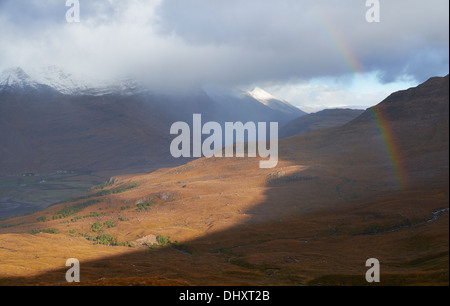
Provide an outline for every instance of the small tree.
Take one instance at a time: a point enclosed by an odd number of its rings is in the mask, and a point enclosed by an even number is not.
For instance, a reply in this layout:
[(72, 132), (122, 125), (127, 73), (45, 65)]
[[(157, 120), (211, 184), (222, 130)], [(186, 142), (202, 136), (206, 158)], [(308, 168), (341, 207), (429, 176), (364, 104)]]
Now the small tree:
[(36, 221), (41, 222), (46, 222), (47, 221), (47, 217), (46, 216), (42, 216), (36, 219), (38, 220)]
[(110, 245), (112, 246), (117, 245), (117, 239), (114, 237), (108, 234), (102, 234), (96, 238), (96, 242), (97, 244)]
[(157, 241), (159, 245), (164, 246), (168, 245), (170, 241), (169, 238), (170, 237), (162, 236), (157, 236)]
[(113, 221), (109, 221), (109, 220), (104, 223), (104, 224), (107, 228), (111, 228), (116, 226), (116, 225)]
[(101, 222), (97, 222), (95, 223), (91, 226), (91, 230), (94, 232), (98, 232), (102, 231), (103, 224), (99, 223)]

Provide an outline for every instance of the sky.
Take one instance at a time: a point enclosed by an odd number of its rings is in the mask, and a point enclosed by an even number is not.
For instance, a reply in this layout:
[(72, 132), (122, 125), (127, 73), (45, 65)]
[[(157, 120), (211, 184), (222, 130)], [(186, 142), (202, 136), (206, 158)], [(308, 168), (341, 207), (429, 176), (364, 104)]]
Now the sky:
[(80, 0), (80, 23), (69, 23), (66, 19), (66, 0), (0, 0), (0, 70), (18, 66), (25, 70), (50, 65), (62, 66), (70, 72), (96, 78), (137, 77), (153, 90), (168, 91), (189, 90), (208, 84), (247, 89), (257, 86), (306, 110), (312, 111), (327, 108), (366, 108), (380, 102), (391, 92), (415, 86), (434, 76), (445, 76), (449, 70), (449, 0), (379, 0), (379, 22), (368, 23), (366, 0), (122, 0)]

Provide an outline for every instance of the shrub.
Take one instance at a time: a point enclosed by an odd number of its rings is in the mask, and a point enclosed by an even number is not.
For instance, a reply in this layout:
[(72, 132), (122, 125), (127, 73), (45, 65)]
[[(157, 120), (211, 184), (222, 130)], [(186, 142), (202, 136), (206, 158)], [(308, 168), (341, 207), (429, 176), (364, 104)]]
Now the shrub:
[(104, 234), (96, 237), (96, 242), (97, 244), (108, 245), (117, 245), (117, 239), (112, 236), (108, 234)]
[(128, 219), (124, 217), (119, 217), (118, 220), (121, 221), (127, 221)]
[(112, 193), (115, 194), (122, 193), (128, 190), (135, 188), (139, 186), (138, 184), (134, 184), (132, 185), (131, 185), (119, 188), (113, 190)]
[(36, 219), (38, 220), (36, 221), (41, 222), (46, 222), (47, 221), (47, 217), (46, 216), (42, 216)]
[(167, 246), (170, 242), (169, 237), (160, 235), (161, 236), (157, 236), (157, 241), (160, 246)]
[(108, 228), (111, 228), (116, 226), (116, 224), (112, 221), (107, 221), (103, 224)]
[(67, 217), (71, 215), (75, 214), (90, 206), (91, 206), (100, 202), (99, 200), (88, 200), (90, 201), (83, 202), (72, 206), (66, 207), (61, 210), (57, 212), (57, 215), (53, 216), (53, 220), (66, 218)]
[(104, 214), (105, 213), (98, 214), (100, 213), (95, 212), (91, 212), (89, 215), (79, 216), (77, 216), (73, 218), (69, 221), (74, 222), (76, 222), (77, 221), (85, 218), (98, 217)]
[(129, 246), (132, 244), (131, 243), (127, 241), (127, 242), (118, 243), (116, 238), (108, 234), (104, 234), (94, 237), (91, 236), (87, 234), (81, 234), (79, 235), (84, 237), (89, 241), (91, 241), (95, 243), (93, 244), (98, 244), (112, 246)]
[(103, 183), (93, 187), (92, 189), (95, 190), (102, 190), (107, 187), (111, 186), (111, 184), (107, 181), (106, 181)]
[(91, 230), (94, 232), (101, 232), (103, 229), (103, 224), (99, 223), (101, 222), (97, 222), (95, 223), (91, 226)]
[[(94, 197), (100, 197), (112, 194), (116, 194), (124, 192), (130, 189), (131, 189), (135, 188), (139, 186), (138, 184), (134, 184), (128, 186), (120, 187), (113, 189), (91, 188), (93, 189), (91, 190), (98, 190), (100, 189), (101, 191), (91, 194), (83, 196), (76, 198), (77, 200), (86, 199)], [(102, 185), (104, 184), (100, 185), (98, 186), (104, 186)]]
[(53, 234), (57, 234), (60, 232), (56, 229), (53, 229), (50, 228), (46, 229), (33, 229), (31, 232), (31, 234), (36, 235), (34, 234), (44, 233)]
[(151, 209), (151, 208), (154, 204), (154, 202), (152, 201), (147, 201), (149, 202), (140, 203), (136, 205), (137, 207), (136, 211), (137, 210), (139, 212), (146, 211), (150, 209)]
[(103, 191), (98, 192), (93, 195), (93, 197), (99, 197), (111, 194), (111, 190), (101, 190)]

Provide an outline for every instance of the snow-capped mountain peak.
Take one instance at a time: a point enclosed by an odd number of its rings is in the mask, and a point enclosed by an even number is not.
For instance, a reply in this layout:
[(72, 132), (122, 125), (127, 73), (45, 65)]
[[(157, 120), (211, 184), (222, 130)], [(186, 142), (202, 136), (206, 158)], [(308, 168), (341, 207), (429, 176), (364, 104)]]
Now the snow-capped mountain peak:
[(245, 92), (245, 94), (258, 101), (268, 107), (272, 109), (284, 112), (294, 112), (300, 115), (304, 115), (305, 113), (285, 100), (280, 99), (274, 96), (263, 89), (256, 86), (253, 90)]
[(247, 93), (255, 99), (262, 102), (262, 101), (277, 100), (281, 100), (264, 90), (258, 87), (256, 87), (252, 90)]
[(72, 74), (65, 71), (61, 68), (56, 66), (46, 66), (32, 71), (30, 74), (38, 83), (46, 85), (64, 94), (74, 94), (82, 92), (89, 88), (88, 84), (84, 81), (73, 76)]
[(19, 89), (36, 88), (39, 84), (32, 79), (28, 74), (19, 67), (14, 67), (16, 68), (11, 68), (6, 70), (0, 74), (0, 86), (5, 87), (13, 88), (15, 89)]
[(250, 91), (243, 90), (238, 88), (232, 89), (215, 85), (203, 85), (202, 89), (205, 94), (214, 101), (220, 104), (225, 105), (232, 103), (251, 104), (261, 104), (266, 108), (289, 115), (291, 115), (295, 118), (307, 114), (300, 109), (294, 106), (288, 102), (278, 98), (264, 90), (258, 87), (257, 87)]
[(111, 94), (131, 95), (144, 92), (145, 88), (136, 81), (130, 78), (126, 78), (117, 80), (97, 80), (89, 78), (85, 76), (76, 76), (57, 66), (46, 66), (37, 69), (31, 70), (27, 73), (19, 67), (6, 70), (0, 74), (0, 91), (5, 88), (20, 90), (29, 89), (36, 89), (42, 87), (51, 88), (65, 95), (88, 95), (99, 96)]

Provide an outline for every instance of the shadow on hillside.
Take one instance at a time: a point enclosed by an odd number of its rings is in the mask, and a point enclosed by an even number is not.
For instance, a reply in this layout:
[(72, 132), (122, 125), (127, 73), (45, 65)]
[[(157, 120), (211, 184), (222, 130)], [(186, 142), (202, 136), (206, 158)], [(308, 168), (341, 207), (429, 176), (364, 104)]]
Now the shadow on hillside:
[[(309, 284), (365, 285), (365, 260), (374, 257), (387, 261), (385, 284), (448, 283), (448, 214), (438, 222), (428, 224), (426, 220), (434, 209), (448, 207), (448, 160), (447, 151), (433, 153), (433, 160), (414, 166), (415, 175), (410, 174), (409, 190), (401, 190), (398, 185), (388, 157), (383, 151), (382, 138), (378, 135), (374, 124), (357, 137), (350, 137), (354, 131), (344, 127), (338, 130), (331, 130), (321, 136), (319, 132), (285, 140), (280, 147), (282, 159), (310, 166), (307, 170), (287, 176), (281, 175), (267, 185), (265, 200), (246, 212), (250, 217), (246, 223), (177, 245), (154, 249), (143, 247), (122, 255), (81, 263), (81, 285), (299, 285)], [(26, 278), (21, 277), (0, 279), (0, 285), (65, 284), (65, 274), (68, 269), (62, 265), (61, 269)], [(436, 163), (437, 156), (447, 167), (430, 169), (429, 164)], [(368, 225), (378, 225), (373, 232), (368, 230)], [(388, 232), (400, 222), (399, 230)], [(407, 214), (418, 218), (411, 221)], [(304, 150), (304, 144), (308, 144), (308, 150)], [(432, 172), (432, 177), (423, 175)], [(412, 163), (417, 159), (411, 158)]]
[[(388, 263), (383, 276), (383, 285), (436, 284), (448, 284), (448, 213), (433, 225), (423, 222), (389, 234), (364, 235), (365, 224), (352, 223), (363, 218), (376, 220), (380, 225), (390, 221), (379, 220), (374, 211), (379, 203), (385, 204), (393, 200), (401, 201), (400, 205), (387, 207), (385, 211), (378, 211), (389, 219), (390, 209), (395, 211), (417, 197), (417, 193), (411, 195), (407, 193), (392, 194), (384, 201), (367, 203), (349, 202), (343, 207), (336, 207), (337, 202), (330, 205), (326, 210), (316, 209), (297, 215), (276, 214), (273, 204), (280, 194), (275, 187), (267, 192), (267, 200), (253, 209), (254, 216), (249, 222), (184, 243), (154, 249), (146, 247), (131, 249), (129, 253), (81, 263), (81, 285), (291, 285), (365, 285), (365, 260), (374, 257)], [(50, 271), (31, 277), (1, 278), (0, 285), (66, 285), (65, 276), (67, 268), (62, 265), (61, 269)], [(443, 191), (448, 192), (448, 188), (443, 187), (432, 192), (424, 192), (421, 201), (431, 207), (442, 207), (448, 199), (435, 200), (434, 195)], [(274, 213), (269, 219), (265, 214), (269, 207)], [(422, 244), (411, 247), (411, 243)], [(401, 268), (393, 268), (394, 263)]]

